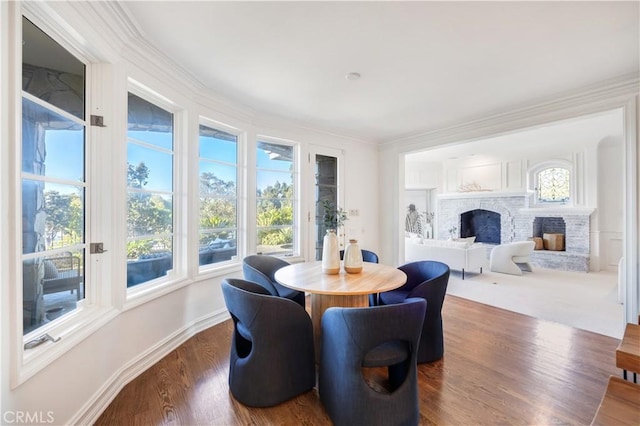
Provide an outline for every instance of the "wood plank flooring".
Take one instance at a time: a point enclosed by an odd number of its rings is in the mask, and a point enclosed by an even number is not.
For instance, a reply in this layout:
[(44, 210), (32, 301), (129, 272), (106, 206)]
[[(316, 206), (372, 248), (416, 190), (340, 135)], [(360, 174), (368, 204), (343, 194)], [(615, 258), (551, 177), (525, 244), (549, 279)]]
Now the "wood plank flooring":
[[(443, 308), (445, 335), (445, 357), (436, 363), (418, 365), (421, 425), (586, 425), (592, 421), (611, 375), (620, 376), (620, 371), (615, 366), (615, 350), (619, 343), (617, 339), (541, 320), (448, 295)], [(331, 424), (320, 402), (316, 389), (275, 407), (259, 409), (246, 407), (235, 401), (228, 389), (228, 362), (232, 322), (226, 321), (196, 335), (126, 386), (97, 420), (96, 425), (327, 425)]]

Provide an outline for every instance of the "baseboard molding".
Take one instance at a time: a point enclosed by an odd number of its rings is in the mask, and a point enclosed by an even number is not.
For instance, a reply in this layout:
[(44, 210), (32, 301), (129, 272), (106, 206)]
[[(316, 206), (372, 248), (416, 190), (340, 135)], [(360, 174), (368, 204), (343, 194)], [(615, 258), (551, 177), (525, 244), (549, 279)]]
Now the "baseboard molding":
[(94, 424), (102, 413), (115, 398), (121, 390), (127, 384), (197, 333), (220, 323), (230, 318), (227, 309), (222, 309), (211, 314), (197, 319), (186, 325), (181, 329), (168, 336), (123, 366), (99, 389), (66, 424), (74, 425)]

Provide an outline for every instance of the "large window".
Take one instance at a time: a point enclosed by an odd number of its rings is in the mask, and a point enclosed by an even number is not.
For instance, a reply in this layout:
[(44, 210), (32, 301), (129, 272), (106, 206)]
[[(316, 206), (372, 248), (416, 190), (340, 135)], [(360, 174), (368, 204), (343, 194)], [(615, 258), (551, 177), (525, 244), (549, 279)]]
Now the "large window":
[(264, 141), (257, 141), (257, 211), (257, 243), (256, 252), (264, 254), (290, 255), (294, 253), (295, 230), (294, 221), (294, 207), (296, 174), (295, 169), (294, 146)]
[(173, 268), (173, 157), (174, 131), (173, 114), (134, 94), (128, 94), (127, 171), (127, 288), (167, 275)]
[(200, 266), (222, 262), (230, 260), (237, 255), (237, 234), (238, 212), (237, 194), (238, 180), (238, 139), (235, 135), (204, 125), (200, 125), (199, 132), (199, 193), (200, 201), (199, 262)]
[(85, 117), (85, 65), (28, 20), (23, 17), (22, 118), (21, 180), (22, 184), (22, 251), (23, 301), (23, 332), (26, 334), (79, 308), (85, 296), (85, 198), (86, 194), (85, 145), (86, 126)]

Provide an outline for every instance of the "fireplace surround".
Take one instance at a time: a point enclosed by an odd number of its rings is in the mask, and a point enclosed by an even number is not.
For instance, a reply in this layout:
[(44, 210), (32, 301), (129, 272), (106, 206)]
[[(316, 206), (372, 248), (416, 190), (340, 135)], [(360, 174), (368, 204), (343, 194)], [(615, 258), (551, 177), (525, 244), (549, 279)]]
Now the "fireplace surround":
[[(526, 240), (547, 233), (564, 233), (564, 251), (555, 251), (541, 250), (535, 251), (530, 260), (534, 266), (572, 271), (588, 272), (590, 264), (590, 218), (594, 208), (561, 206), (532, 207), (532, 194), (484, 192), (481, 193), (467, 193), (445, 194), (438, 196), (437, 238), (444, 239), (449, 238), (449, 229), (455, 227), (460, 230), (460, 237), (469, 236), (469, 224), (476, 215), (480, 218), (472, 221), (480, 222), (481, 238), (486, 245), (488, 253), (497, 244)], [(483, 234), (487, 231), (496, 232), (499, 236), (488, 238)], [(483, 223), (485, 218), (490, 224)]]

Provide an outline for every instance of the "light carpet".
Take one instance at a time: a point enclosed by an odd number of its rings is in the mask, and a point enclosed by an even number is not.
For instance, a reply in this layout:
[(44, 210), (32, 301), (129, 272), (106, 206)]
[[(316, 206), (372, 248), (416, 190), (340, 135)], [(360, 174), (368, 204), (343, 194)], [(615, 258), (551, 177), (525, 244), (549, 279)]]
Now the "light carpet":
[(567, 325), (620, 339), (624, 331), (624, 320), (623, 305), (618, 303), (617, 274), (609, 271), (584, 273), (553, 270), (534, 267), (534, 271), (520, 276), (516, 276), (486, 271), (481, 274), (465, 272), (465, 279), (461, 280), (461, 273), (452, 271), (446, 293), (456, 296), (545, 320)]

